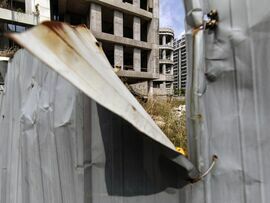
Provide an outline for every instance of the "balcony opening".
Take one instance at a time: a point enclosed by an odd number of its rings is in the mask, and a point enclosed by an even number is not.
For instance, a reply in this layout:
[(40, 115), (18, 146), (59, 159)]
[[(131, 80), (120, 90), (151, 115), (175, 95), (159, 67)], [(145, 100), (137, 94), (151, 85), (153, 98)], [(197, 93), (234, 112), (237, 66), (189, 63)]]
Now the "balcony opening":
[(128, 3), (133, 4), (133, 0), (122, 0), (123, 3)]
[(170, 55), (171, 57), (170, 51), (166, 51), (166, 59), (169, 60), (170, 60)]
[(59, 10), (58, 1), (52, 0), (49, 1), (50, 5), (50, 10), (51, 10), (50, 14), (51, 12), (50, 18), (51, 16), (51, 20), (56, 21), (63, 21), (63, 17), (64, 16), (60, 15)]
[(114, 44), (106, 42), (102, 42), (102, 47), (104, 52), (110, 63), (113, 68), (114, 66)]
[(171, 74), (172, 72), (172, 66), (168, 65), (167, 64), (166, 70), (166, 74)]
[(123, 32), (124, 37), (133, 39), (133, 16), (124, 13), (123, 16), (123, 24), (124, 28), (123, 30), (124, 34)]
[(133, 63), (133, 48), (129, 47), (124, 47), (124, 70), (134, 70)]
[(166, 39), (166, 45), (171, 46), (172, 46), (171, 41), (172, 43), (172, 36), (167, 36)]
[(114, 21), (113, 23), (114, 16), (114, 12), (113, 10), (106, 7), (102, 7), (102, 32), (110, 34), (114, 34)]
[(141, 19), (141, 41), (147, 42), (148, 28), (148, 21), (147, 21), (143, 19)]
[(148, 4), (148, 0), (141, 0), (140, 4), (140, 8), (146, 10), (147, 10)]
[(169, 89), (172, 87), (172, 83), (170, 82), (166, 82), (166, 88)]
[(188, 64), (184, 61), (182, 62), (181, 63), (182, 68), (183, 67), (187, 65)]
[(148, 70), (148, 56), (149, 52), (146, 50), (141, 50), (141, 72), (147, 72)]
[(64, 21), (67, 22), (72, 25), (76, 25), (85, 24), (87, 23), (86, 20), (87, 19), (86, 16), (82, 15), (75, 14), (69, 13), (67, 14), (65, 14)]
[(163, 82), (159, 82), (155, 81), (153, 83), (153, 88), (161, 88), (161, 86)]
[(163, 74), (163, 64), (159, 64), (159, 73), (162, 74)]

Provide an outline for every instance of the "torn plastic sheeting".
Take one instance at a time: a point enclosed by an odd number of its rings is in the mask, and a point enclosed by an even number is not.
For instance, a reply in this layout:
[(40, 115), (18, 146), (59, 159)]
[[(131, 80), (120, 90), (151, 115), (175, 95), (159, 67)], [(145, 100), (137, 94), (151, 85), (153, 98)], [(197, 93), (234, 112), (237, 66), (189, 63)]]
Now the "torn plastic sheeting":
[[(199, 166), (202, 170), (209, 165), (209, 157), (215, 152), (219, 157), (219, 161), (210, 175), (202, 182), (185, 188), (186, 195), (192, 193), (184, 202), (192, 203), (203, 202), (268, 202), (270, 198), (269, 186), (269, 160), (268, 155), (270, 150), (269, 139), (269, 112), (270, 89), (269, 79), (270, 75), (269, 66), (269, 43), (270, 24), (269, 11), (270, 1), (263, 0), (259, 1), (253, 1), (241, 0), (237, 1), (217, 0), (201, 0), (202, 6), (217, 10), (219, 14), (220, 20), (216, 30), (205, 31), (201, 39), (203, 43), (199, 57), (205, 55), (201, 61), (201, 67), (205, 66), (206, 76), (203, 81), (207, 84), (207, 89), (202, 96), (195, 95), (192, 91), (193, 86), (199, 84), (202, 78), (193, 78), (199, 72), (193, 67), (188, 76), (188, 89), (190, 104), (194, 103), (202, 118), (200, 122), (195, 123), (189, 118), (188, 125), (191, 160)], [(198, 55), (193, 55), (193, 62), (198, 60)], [(194, 109), (194, 106), (189, 106), (187, 110)], [(194, 51), (199, 47), (193, 46)], [(194, 38), (188, 42), (194, 42)]]
[(79, 203), (86, 202), (101, 203), (121, 202), (125, 203), (142, 202), (156, 203), (156, 201), (161, 202), (179, 203), (179, 189), (187, 185), (194, 172), (194, 167), (185, 157), (146, 136), (121, 117), (106, 109), (81, 92), (73, 85), (26, 50), (21, 48), (9, 62), (6, 84), (7, 91), (4, 97), (4, 107), (0, 113), (0, 115), (5, 115), (5, 119), (0, 119), (0, 164), (1, 168), (0, 185), (1, 191), (0, 198), (2, 203), (7, 203), (26, 200), (27, 203), (46, 202), (74, 202)]
[[(120, 80), (115, 74), (100, 48), (98, 43), (87, 28), (83, 27), (72, 28), (66, 24), (53, 22), (46, 22), (24, 33), (20, 34), (10, 35), (14, 40), (51, 67), (83, 92), (103, 106), (115, 113), (124, 118), (135, 127), (153, 139), (170, 148), (175, 150), (174, 146), (158, 127), (151, 118), (131, 94)], [(27, 40), (31, 37), (31, 41)]]
[(91, 33), (86, 27), (79, 27), (73, 28), (63, 23), (45, 22), (24, 33), (10, 35), (14, 40), (48, 65), (82, 91), (101, 105), (125, 119), (139, 130), (158, 142), (175, 151), (175, 147), (159, 128), (143, 108), (114, 73), (100, 46)]

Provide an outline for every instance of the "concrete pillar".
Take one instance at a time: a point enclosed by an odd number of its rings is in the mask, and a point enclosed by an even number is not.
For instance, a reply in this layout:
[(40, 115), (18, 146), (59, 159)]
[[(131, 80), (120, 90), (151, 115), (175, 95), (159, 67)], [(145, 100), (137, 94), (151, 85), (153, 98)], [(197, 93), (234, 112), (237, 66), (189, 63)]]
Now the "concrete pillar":
[(170, 60), (173, 61), (173, 51), (171, 51), (170, 56)]
[(151, 97), (149, 98), (153, 97), (153, 92), (154, 94), (153, 87), (153, 81), (149, 81), (148, 84), (148, 97)]
[(166, 74), (166, 64), (163, 64), (162, 67), (162, 74)]
[[(140, 18), (136, 17), (134, 17), (133, 20), (133, 39), (136, 40), (140, 41), (141, 39), (141, 22)], [(133, 53), (133, 66), (135, 71), (141, 71), (141, 50), (136, 48), (134, 48)]]
[(173, 46), (174, 39), (175, 38), (171, 37), (171, 46)]
[(164, 48), (162, 51), (162, 59), (166, 59), (166, 50)]
[(34, 9), (34, 0), (29, 0), (25, 1), (25, 13), (29, 14), (33, 14), (32, 13)]
[(118, 36), (123, 37), (123, 13), (115, 10), (114, 13), (114, 35)]
[(122, 71), (124, 67), (123, 60), (124, 62), (124, 53), (123, 46), (119, 45), (115, 45), (114, 48), (114, 66), (116, 67), (120, 67), (121, 69)]
[(3, 83), (4, 83), (7, 71), (8, 62), (6, 61), (0, 61), (0, 84)]
[(157, 73), (158, 73), (159, 65), (159, 0), (152, 0), (147, 2), (152, 5), (151, 6), (153, 9), (153, 17), (148, 26), (147, 41), (148, 43), (152, 43), (152, 49), (149, 54), (148, 61), (148, 72)]
[(70, 22), (70, 15), (66, 14), (64, 14), (64, 22)]
[(166, 35), (163, 35), (162, 38), (162, 45), (166, 45)]
[(141, 22), (140, 18), (136, 17), (134, 17), (133, 20), (133, 39), (140, 41), (141, 39)]
[(171, 65), (171, 75), (173, 75), (173, 65)]
[(134, 71), (141, 71), (141, 50), (136, 48), (134, 48), (133, 51), (133, 63)]
[(138, 8), (140, 8), (140, 1), (142, 0), (133, 0), (133, 5)]
[(102, 32), (102, 13), (101, 6), (97, 4), (93, 3), (91, 3), (90, 6), (90, 30), (92, 30), (98, 32)]

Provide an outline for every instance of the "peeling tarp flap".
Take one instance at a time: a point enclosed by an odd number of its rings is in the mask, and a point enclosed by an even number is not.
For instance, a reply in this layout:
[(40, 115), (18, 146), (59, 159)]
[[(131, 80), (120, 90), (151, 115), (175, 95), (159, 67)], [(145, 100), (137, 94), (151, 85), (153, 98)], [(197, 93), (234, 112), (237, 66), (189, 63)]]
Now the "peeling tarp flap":
[(114, 72), (99, 44), (90, 31), (85, 26), (72, 27), (66, 24), (57, 22), (45, 22), (21, 34), (11, 34), (10, 37), (61, 75), (88, 96), (104, 107), (125, 119), (141, 132), (147, 135), (154, 140), (171, 149), (175, 150), (174, 146), (139, 103), (128, 90)]

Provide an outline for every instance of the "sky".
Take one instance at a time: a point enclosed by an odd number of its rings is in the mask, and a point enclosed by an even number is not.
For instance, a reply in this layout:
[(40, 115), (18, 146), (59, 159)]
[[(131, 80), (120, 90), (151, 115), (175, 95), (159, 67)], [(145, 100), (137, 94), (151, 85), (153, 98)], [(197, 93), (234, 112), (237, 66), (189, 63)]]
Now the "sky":
[(172, 28), (175, 32), (175, 37), (178, 38), (179, 38), (180, 34), (184, 31), (184, 18), (185, 14), (184, 13), (184, 9), (182, 0), (160, 0), (160, 27), (168, 27)]

